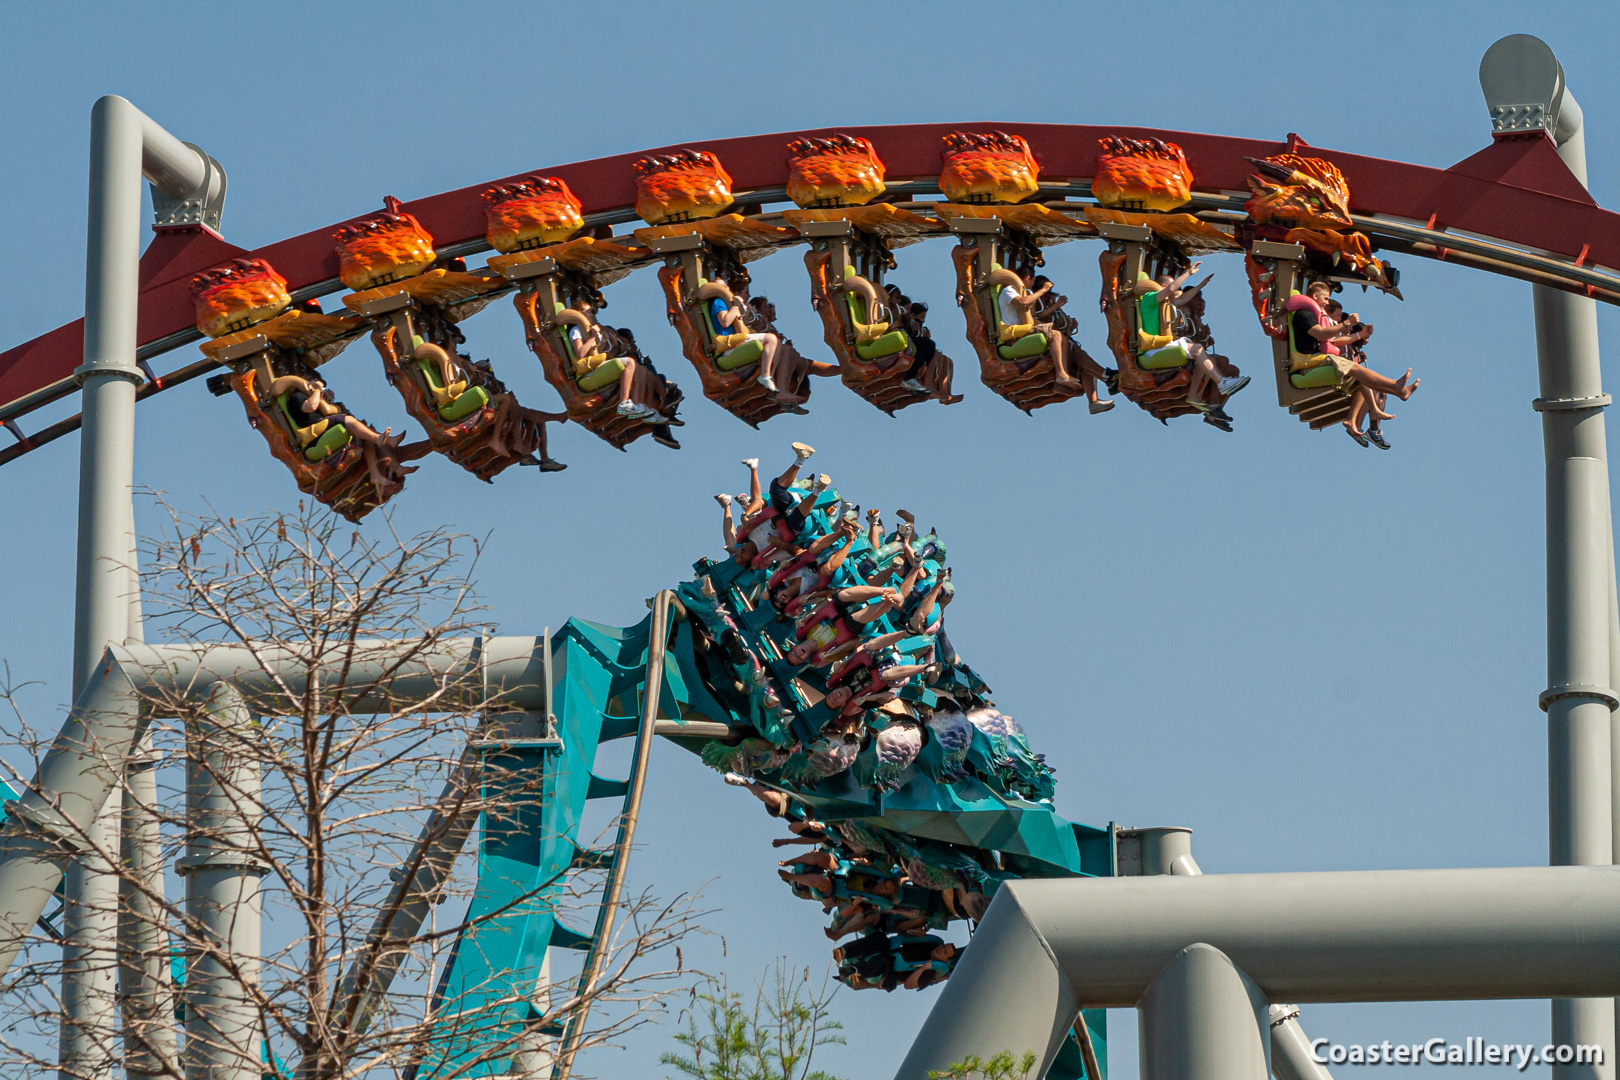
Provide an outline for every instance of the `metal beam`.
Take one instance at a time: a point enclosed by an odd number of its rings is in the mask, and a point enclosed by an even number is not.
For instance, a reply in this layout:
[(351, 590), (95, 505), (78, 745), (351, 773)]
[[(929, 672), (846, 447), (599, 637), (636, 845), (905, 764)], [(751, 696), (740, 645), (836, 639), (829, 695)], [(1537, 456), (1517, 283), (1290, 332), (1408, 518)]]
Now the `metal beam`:
[[(1609, 865), (1613, 859), (1612, 713), (1617, 703), (1610, 663), (1614, 561), (1602, 383), (1596, 305), (1592, 299), (1537, 284), (1533, 291), (1542, 421), (1546, 475), (1548, 687), (1539, 700), (1548, 717), (1549, 861), (1555, 865)], [(1553, 137), (1560, 158), (1584, 187), (1587, 178), (1581, 110), (1566, 87), (1563, 69), (1545, 43), (1529, 35), (1511, 35), (1494, 43), (1480, 62), (1479, 79), (1497, 133), (1543, 130)], [(1604, 1064), (1554, 1066), (1554, 1080), (1614, 1080), (1615, 1008), (1611, 999), (1553, 1001), (1551, 1042), (1604, 1046)]]
[(1004, 883), (897, 1074), (900, 1080), (921, 1080), (967, 1055), (1033, 1051), (1048, 1066), (1081, 1007), (1134, 1007), (1169, 963), (1189, 945), (1203, 943), (1221, 951), (1273, 1000), (1319, 1002), (1612, 996), (1620, 991), (1620, 868), (1608, 867), (1516, 868), (1019, 880)]

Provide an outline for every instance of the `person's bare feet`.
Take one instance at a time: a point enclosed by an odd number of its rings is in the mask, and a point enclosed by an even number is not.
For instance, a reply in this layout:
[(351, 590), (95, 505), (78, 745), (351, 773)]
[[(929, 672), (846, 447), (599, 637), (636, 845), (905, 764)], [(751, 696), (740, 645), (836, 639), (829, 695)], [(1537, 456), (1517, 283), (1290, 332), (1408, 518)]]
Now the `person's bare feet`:
[(1393, 392), (1403, 400), (1408, 400), (1420, 384), (1421, 379), (1411, 379), (1412, 373), (1410, 367), (1397, 382)]
[(1374, 420), (1381, 421), (1395, 419), (1395, 414), (1379, 408), (1373, 405), (1369, 410), (1369, 414)]
[(1077, 380), (1071, 377), (1065, 376), (1061, 376), (1056, 379), (1056, 386), (1072, 395), (1081, 393), (1083, 389), (1082, 384)]

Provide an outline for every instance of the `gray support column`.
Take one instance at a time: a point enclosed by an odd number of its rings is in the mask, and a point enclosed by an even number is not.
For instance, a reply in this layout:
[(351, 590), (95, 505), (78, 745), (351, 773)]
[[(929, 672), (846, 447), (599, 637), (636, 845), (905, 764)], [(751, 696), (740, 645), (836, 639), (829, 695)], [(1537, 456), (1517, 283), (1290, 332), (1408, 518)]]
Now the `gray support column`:
[(1266, 1080), (1270, 1072), (1268, 1003), (1263, 993), (1219, 949), (1197, 942), (1178, 953), (1151, 984), (1137, 1006), (1140, 1019), (1140, 1080)]
[(81, 839), (84, 846), (67, 868), (66, 890), (75, 901), (66, 907), (63, 919), (62, 1013), (59, 1034), (60, 1080), (110, 1080), (117, 1064), (118, 1025), (116, 928), (118, 920), (119, 878), (110, 860), (119, 856), (120, 793), (115, 786)]
[(1080, 1014), (1081, 1004), (1043, 937), (1006, 884), (1002, 885), (898, 1071), (897, 1080), (927, 1080), (930, 1071), (942, 1071), (972, 1054), (985, 1059), (1006, 1049), (1016, 1057), (1032, 1051), (1040, 1061), (1033, 1075), (1044, 1076)]
[(132, 1077), (172, 1074), (178, 1066), (178, 1047), (174, 1024), (172, 987), (169, 968), (169, 944), (164, 915), (164, 867), (158, 818), (149, 810), (158, 800), (155, 770), (158, 760), (147, 734), (127, 764), (122, 815), (122, 855), (126, 872), (122, 881), (118, 931), (120, 958), (119, 993), (123, 1006), (123, 1037), (127, 1072)]
[[(1548, 717), (1550, 862), (1555, 865), (1605, 865), (1613, 861), (1614, 820), (1612, 711), (1616, 704), (1610, 667), (1614, 561), (1602, 385), (1595, 300), (1559, 290), (1535, 285), (1533, 290), (1542, 419), (1546, 466), (1548, 653), (1549, 686), (1539, 700)], [(1582, 111), (1565, 85), (1563, 69), (1545, 43), (1529, 35), (1514, 35), (1495, 42), (1480, 63), (1480, 80), (1497, 133), (1548, 133), (1577, 181), (1587, 184)], [(1554, 1080), (1614, 1080), (1615, 1010), (1613, 1000), (1558, 1000), (1553, 1003), (1552, 1042), (1598, 1044), (1605, 1048), (1605, 1065), (1554, 1066)]]
[(259, 1080), (261, 1070), (259, 1017), (252, 995), (260, 976), (261, 864), (254, 854), (254, 830), (257, 824), (260, 777), (257, 763), (243, 752), (242, 742), (253, 720), (238, 691), (221, 683), (212, 692), (204, 718), (188, 736), (188, 851), (177, 868), (186, 879), (186, 918), (197, 938), (187, 948), (186, 1013), (183, 1067), (186, 1080)]
[[(123, 98), (106, 95), (92, 108), (83, 363), (74, 373), (81, 386), (82, 421), (72, 686), (77, 697), (106, 647), (124, 643), (138, 610), (138, 594), (133, 592), (132, 488), (135, 391), (144, 377), (136, 362), (142, 178), (150, 178), (158, 191), (178, 199), (223, 191), (223, 177), (202, 153), (178, 141)], [(93, 909), (109, 891), (116, 897), (117, 882), (97, 880), (90, 866), (77, 866), (68, 878), (65, 920), (82, 933), (77, 946), (89, 955), (115, 955), (116, 919), (101, 919)], [(63, 998), (69, 1013), (81, 1003), (99, 1016), (102, 985), (76, 986), (74, 980), (100, 977), (77, 963), (64, 967)], [(64, 1030), (62, 1068), (65, 1075), (89, 1075), (100, 1065), (74, 1057), (84, 1047)], [(117, 851), (117, 806), (113, 806), (110, 850)]]

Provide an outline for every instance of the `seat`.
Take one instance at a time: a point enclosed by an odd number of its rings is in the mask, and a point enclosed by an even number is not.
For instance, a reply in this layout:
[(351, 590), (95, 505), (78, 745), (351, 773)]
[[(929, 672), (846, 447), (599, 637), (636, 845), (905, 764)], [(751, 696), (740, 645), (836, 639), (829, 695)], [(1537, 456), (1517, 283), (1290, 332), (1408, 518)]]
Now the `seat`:
[(1134, 284), (1159, 272), (1177, 272), (1186, 262), (1179, 249), (1145, 224), (1099, 221), (1098, 228), (1110, 244), (1098, 258), (1102, 281), (1101, 303), (1108, 325), (1108, 346), (1118, 365), (1120, 393), (1160, 420), (1198, 413), (1186, 400), (1192, 376), (1188, 351), (1171, 343), (1179, 336), (1203, 343), (1223, 377), (1239, 373), (1237, 367), (1213, 351), (1213, 340), (1202, 321), (1203, 298), (1201, 294), (1179, 313), (1188, 325), (1178, 332), (1166, 305), (1153, 293), (1137, 295)]
[[(461, 340), (460, 320), (511, 287), (501, 275), (486, 271), (474, 273), (438, 268), (418, 276), (349, 295), (343, 299), (347, 308), (371, 321), (373, 343), (383, 363), (386, 376), (402, 398), (408, 413), (422, 425), (434, 450), (486, 482), (540, 449), (540, 425), (524, 420), (505, 420), (496, 404), (501, 395), (511, 395), (491, 370), (460, 360), (463, 377), (446, 386), (437, 363), (415, 358), (416, 348), (427, 341), (443, 349), (454, 360)], [(496, 452), (497, 435), (504, 444), (504, 452)]]
[[(907, 333), (886, 328), (874, 333), (871, 300), (878, 296), (878, 287), (844, 259), (849, 245), (841, 235), (830, 241), (816, 244), (803, 256), (811, 282), (811, 301), (823, 323), (823, 338), (839, 362), (839, 375), (843, 384), (865, 400), (892, 416), (905, 407), (929, 400), (928, 395), (901, 385), (910, 369), (914, 351)], [(830, 284), (835, 258), (845, 267), (841, 285)]]
[[(665, 295), (667, 317), (681, 339), (682, 351), (699, 375), (706, 397), (753, 427), (772, 417), (792, 410), (756, 381), (757, 364), (764, 352), (760, 342), (745, 342), (726, 350), (716, 345), (721, 336), (709, 315), (709, 302), (700, 295), (705, 286), (723, 284), (711, 281), (700, 272), (696, 258), (670, 258), (657, 274)], [(785, 390), (791, 381), (781, 378), (777, 385)], [(711, 298), (718, 293), (710, 288)]]
[(1322, 363), (1296, 371), (1296, 361), (1309, 364), (1309, 357), (1300, 353), (1294, 331), (1292, 313), (1287, 306), (1305, 280), (1307, 263), (1312, 257), (1301, 244), (1254, 240), (1246, 261), (1257, 313), (1264, 331), (1271, 339), (1279, 404), (1317, 431), (1347, 419), (1352, 402), (1333, 364)]
[(951, 252), (957, 275), (957, 293), (962, 303), (967, 338), (980, 359), (982, 384), (1027, 413), (1044, 406), (1064, 401), (1073, 396), (1055, 386), (1056, 370), (1050, 355), (1050, 343), (1044, 333), (1029, 333), (1009, 342), (1001, 342), (1002, 330), (996, 283), (1014, 275), (993, 258), (993, 235), (969, 235)]

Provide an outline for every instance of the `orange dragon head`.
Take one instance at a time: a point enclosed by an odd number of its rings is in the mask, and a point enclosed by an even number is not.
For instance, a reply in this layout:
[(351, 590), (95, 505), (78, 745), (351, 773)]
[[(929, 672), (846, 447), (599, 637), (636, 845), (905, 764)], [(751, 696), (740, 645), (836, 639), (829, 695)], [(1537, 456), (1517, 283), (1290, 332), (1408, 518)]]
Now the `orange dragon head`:
[(386, 195), (384, 212), (341, 227), (333, 233), (340, 262), (340, 278), (345, 286), (356, 292), (418, 275), (428, 269), (436, 259), (432, 236), (424, 229), (413, 215), (402, 212), (400, 199)]
[(1036, 193), (1039, 169), (1028, 144), (1022, 137), (1001, 132), (979, 133), (954, 132), (943, 136), (941, 190), (951, 202), (993, 202), (1016, 203)]
[(1352, 226), (1349, 208), (1350, 189), (1341, 171), (1329, 161), (1290, 154), (1284, 154), (1262, 159), (1246, 158), (1257, 170), (1247, 181), (1253, 194), (1244, 207), (1256, 224), (1272, 224), (1296, 228), (1337, 229)]
[(670, 224), (715, 217), (733, 202), (730, 178), (715, 155), (709, 152), (687, 149), (673, 154), (642, 157), (632, 164), (636, 179), (636, 211), (650, 225)]
[(1286, 153), (1263, 159), (1246, 158), (1257, 170), (1247, 181), (1253, 194), (1244, 207), (1256, 224), (1286, 229), (1280, 240), (1301, 243), (1309, 250), (1329, 260), (1336, 272), (1357, 274), (1386, 291), (1393, 287), (1386, 265), (1374, 256), (1369, 238), (1354, 229), (1349, 207), (1350, 188), (1341, 171), (1329, 161)]
[(481, 193), (486, 221), (486, 240), (498, 251), (504, 254), (565, 240), (584, 227), (581, 202), (560, 178), (531, 175), (506, 184), (492, 186)]
[(198, 330), (212, 338), (216, 338), (268, 320), (287, 308), (291, 303), (286, 280), (262, 258), (240, 258), (195, 275), (190, 282), (190, 295), (195, 308)]
[(886, 191), (884, 166), (868, 139), (844, 134), (836, 134), (828, 138), (795, 139), (789, 143), (787, 195), (800, 207), (856, 206), (870, 202)]
[(1191, 198), (1192, 173), (1180, 146), (1155, 139), (1134, 139), (1111, 136), (1099, 140), (1099, 160), (1092, 191), (1102, 206), (1159, 211), (1167, 211), (1185, 205)]

